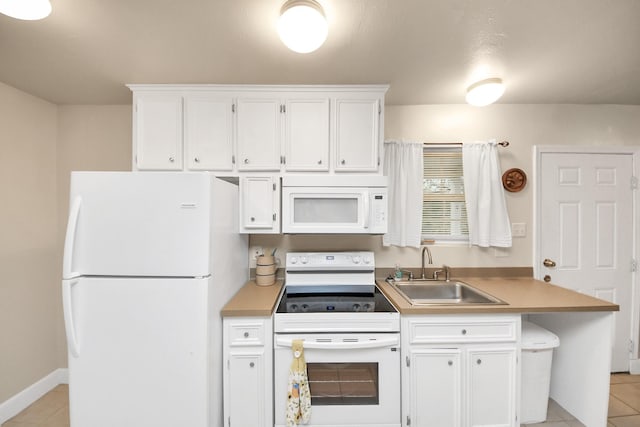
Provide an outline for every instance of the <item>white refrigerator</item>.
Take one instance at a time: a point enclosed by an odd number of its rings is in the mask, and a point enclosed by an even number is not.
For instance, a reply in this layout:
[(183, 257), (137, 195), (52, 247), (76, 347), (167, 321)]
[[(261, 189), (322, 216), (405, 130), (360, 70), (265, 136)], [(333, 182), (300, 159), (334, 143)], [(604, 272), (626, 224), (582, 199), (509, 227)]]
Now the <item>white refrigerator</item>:
[(246, 236), (238, 234), (238, 186), (204, 173), (124, 172), (73, 172), (71, 177), (70, 208), (64, 247), (62, 291), (65, 326), (68, 348), (70, 415), (71, 427), (222, 427), (222, 331), (220, 309), (248, 278), (248, 247)]

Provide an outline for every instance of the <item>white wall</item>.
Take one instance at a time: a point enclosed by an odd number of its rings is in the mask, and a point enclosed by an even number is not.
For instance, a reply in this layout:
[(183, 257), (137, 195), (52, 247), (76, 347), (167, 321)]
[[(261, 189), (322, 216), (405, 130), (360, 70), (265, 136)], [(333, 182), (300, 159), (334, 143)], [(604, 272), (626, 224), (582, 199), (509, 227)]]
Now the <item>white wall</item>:
[(56, 303), (60, 287), (56, 272), (61, 259), (57, 241), (56, 129), (57, 125), (57, 106), (0, 83), (0, 339), (0, 403), (53, 371), (59, 367), (56, 351), (58, 340), (56, 329), (58, 318)]
[[(132, 136), (132, 111), (130, 105), (110, 105), (104, 106), (82, 105), (58, 106), (57, 169), (58, 234), (58, 250), (62, 258), (63, 247), (69, 204), (69, 195), (70, 173), (75, 170), (103, 170), (122, 171), (131, 170)], [(58, 358), (60, 367), (67, 367), (67, 352), (63, 321), (61, 297), (55, 301), (58, 324)], [(59, 276), (61, 275), (61, 263), (60, 265)]]
[[(465, 245), (437, 245), (431, 248), (435, 265), (444, 263), (454, 267), (469, 267), (532, 266), (533, 248), (532, 232), (533, 206), (531, 183), (533, 178), (532, 163), (532, 150), (534, 145), (640, 145), (640, 106), (595, 105), (497, 105), (480, 108), (460, 105), (387, 106), (385, 110), (385, 139), (408, 139), (437, 143), (493, 139), (510, 141), (510, 147), (500, 149), (502, 171), (515, 167), (523, 169), (529, 177), (529, 184), (520, 193), (506, 193), (511, 222), (527, 223), (527, 237), (513, 239), (513, 248), (496, 253), (495, 249), (470, 248)], [(418, 249), (409, 248), (383, 247), (381, 236), (356, 237), (352, 236), (280, 236), (258, 235), (250, 238), (250, 246), (278, 247), (280, 255), (291, 250), (373, 250), (376, 254), (376, 262), (379, 267), (392, 267), (397, 263), (404, 267), (418, 267), (420, 263), (420, 253)]]

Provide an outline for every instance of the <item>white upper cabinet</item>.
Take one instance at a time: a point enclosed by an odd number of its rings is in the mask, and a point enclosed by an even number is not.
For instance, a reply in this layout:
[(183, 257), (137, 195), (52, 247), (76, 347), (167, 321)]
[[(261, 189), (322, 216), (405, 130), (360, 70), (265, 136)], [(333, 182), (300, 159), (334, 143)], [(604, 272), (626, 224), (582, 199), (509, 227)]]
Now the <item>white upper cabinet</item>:
[(381, 159), (384, 96), (388, 87), (383, 85), (144, 85), (128, 85), (134, 94), (134, 170), (206, 170), (222, 176), (235, 176), (265, 172), (280, 174), (293, 173), (369, 173), (382, 174)]
[(336, 145), (335, 170), (347, 172), (377, 172), (379, 164), (380, 134), (380, 120), (381, 110), (379, 98), (369, 99), (355, 99), (339, 97), (336, 101), (335, 129), (336, 133), (335, 140)]
[(280, 178), (272, 175), (252, 175), (243, 176), (240, 180), (240, 206), (239, 210), (240, 220), (240, 233), (248, 233), (271, 234), (280, 232), (279, 210), (280, 204)]
[(329, 171), (329, 108), (330, 102), (328, 96), (315, 99), (288, 99), (284, 105), (285, 121), (285, 155), (284, 162), (286, 171)]
[(185, 95), (184, 102), (184, 133), (186, 168), (190, 170), (201, 170), (232, 171), (234, 166), (233, 114), (234, 106), (232, 98), (218, 95), (204, 94)]
[(281, 163), (280, 138), (281, 125), (280, 127), (282, 104), (278, 98), (240, 98), (237, 102), (237, 135), (238, 157), (238, 171), (270, 170), (279, 172)]
[(134, 97), (134, 110), (135, 118), (133, 124), (134, 158), (134, 168), (141, 170), (183, 170), (182, 127), (182, 98), (179, 94), (167, 93), (152, 93), (150, 94), (138, 95)]

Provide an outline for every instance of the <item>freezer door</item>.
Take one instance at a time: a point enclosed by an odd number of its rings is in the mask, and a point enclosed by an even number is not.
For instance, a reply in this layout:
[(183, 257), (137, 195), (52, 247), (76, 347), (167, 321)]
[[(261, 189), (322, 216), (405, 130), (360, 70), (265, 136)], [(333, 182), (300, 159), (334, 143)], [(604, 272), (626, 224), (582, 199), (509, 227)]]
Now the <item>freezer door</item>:
[(209, 279), (163, 279), (145, 278), (137, 279), (82, 278), (63, 281), (65, 324), (69, 341), (69, 386), (71, 427), (174, 427), (179, 426), (208, 427), (209, 411), (209, 313), (207, 301), (211, 283)]
[[(70, 201), (70, 212), (65, 243), (63, 279), (81, 276), (124, 276), (199, 277), (210, 275), (210, 248), (211, 178), (207, 173), (121, 172), (73, 172), (71, 178)], [(223, 208), (225, 200), (216, 200)]]

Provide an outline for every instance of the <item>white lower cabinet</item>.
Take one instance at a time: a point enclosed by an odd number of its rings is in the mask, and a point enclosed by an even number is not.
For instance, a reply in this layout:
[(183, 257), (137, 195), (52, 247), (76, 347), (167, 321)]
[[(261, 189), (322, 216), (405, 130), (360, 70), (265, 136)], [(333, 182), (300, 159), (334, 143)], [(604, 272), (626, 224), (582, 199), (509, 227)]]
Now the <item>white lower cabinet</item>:
[(273, 384), (272, 371), (273, 361), (272, 328), (271, 318), (252, 317), (248, 318), (227, 317), (223, 319), (223, 356), (225, 367), (223, 382), (223, 397), (224, 427), (273, 427)]
[(455, 427), (478, 427), (482, 426), (505, 427), (519, 427), (517, 418), (519, 371), (517, 365), (519, 351), (520, 315), (435, 315), (431, 316), (404, 316), (402, 322), (402, 348), (405, 356), (402, 372), (403, 406), (403, 426), (434, 427), (448, 426)]

